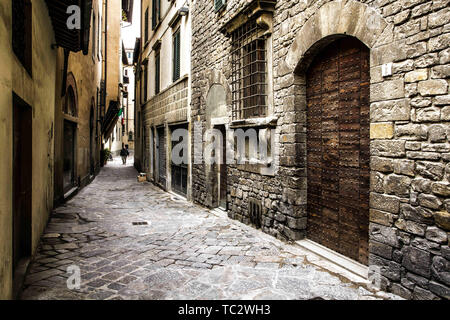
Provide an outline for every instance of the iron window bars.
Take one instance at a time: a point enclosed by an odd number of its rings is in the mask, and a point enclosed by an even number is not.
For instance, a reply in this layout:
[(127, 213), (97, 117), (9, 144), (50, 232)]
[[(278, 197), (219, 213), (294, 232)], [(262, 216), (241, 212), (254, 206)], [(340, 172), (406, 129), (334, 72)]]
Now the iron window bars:
[(266, 40), (263, 29), (257, 25), (256, 20), (252, 19), (235, 30), (232, 34), (232, 108), (233, 120), (238, 120), (250, 118), (267, 116), (267, 63)]

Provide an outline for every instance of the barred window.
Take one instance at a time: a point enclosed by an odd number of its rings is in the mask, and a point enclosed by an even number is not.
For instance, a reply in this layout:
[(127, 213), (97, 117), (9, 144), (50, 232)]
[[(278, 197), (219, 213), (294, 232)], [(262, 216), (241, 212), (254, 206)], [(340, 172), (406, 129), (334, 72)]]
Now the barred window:
[(263, 34), (263, 29), (258, 26), (255, 20), (251, 20), (240, 27), (232, 33), (232, 104), (233, 120), (243, 119), (266, 116), (267, 112), (267, 63), (266, 40)]

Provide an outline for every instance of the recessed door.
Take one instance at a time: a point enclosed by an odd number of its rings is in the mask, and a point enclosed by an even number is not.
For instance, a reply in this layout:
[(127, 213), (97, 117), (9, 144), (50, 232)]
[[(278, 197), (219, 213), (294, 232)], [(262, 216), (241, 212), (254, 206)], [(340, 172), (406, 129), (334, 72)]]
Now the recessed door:
[(307, 237), (321, 244), (364, 264), (368, 264), (369, 187), (369, 123), (369, 49), (355, 38), (347, 37), (334, 42), (327, 47), (315, 58), (307, 72), (307, 165), (308, 177), (307, 206), (308, 214)]
[(226, 130), (224, 125), (218, 127), (222, 135), (221, 154), (220, 158), (221, 160), (220, 164), (216, 165), (218, 169), (218, 186), (219, 204), (219, 208), (224, 209), (222, 210), (227, 210), (227, 168), (226, 161), (227, 163), (226, 152)]
[(31, 242), (32, 192), (32, 109), (19, 98), (14, 95), (13, 102), (13, 196), (13, 270), (15, 270), (20, 260), (31, 255)]
[(76, 123), (64, 120), (64, 153), (63, 174), (63, 178), (64, 194), (76, 185), (75, 166), (75, 155)]

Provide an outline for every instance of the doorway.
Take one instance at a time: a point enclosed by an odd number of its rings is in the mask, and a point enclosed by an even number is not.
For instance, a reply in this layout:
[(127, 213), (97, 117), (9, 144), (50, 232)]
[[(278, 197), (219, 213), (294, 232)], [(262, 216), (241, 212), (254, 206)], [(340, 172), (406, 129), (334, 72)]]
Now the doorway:
[(63, 175), (63, 181), (64, 193), (66, 193), (74, 187), (76, 186), (75, 159), (76, 126), (76, 123), (64, 119), (64, 152)]
[(92, 177), (95, 173), (95, 154), (96, 144), (94, 140), (94, 125), (95, 121), (94, 116), (94, 108), (95, 107), (91, 106), (90, 117), (90, 165), (90, 174)]
[(31, 255), (32, 214), (32, 108), (17, 96), (13, 93), (13, 277), (15, 276), (15, 272), (21, 260), (27, 258)]
[(158, 180), (159, 184), (163, 186), (165, 189), (166, 185), (166, 141), (165, 128), (166, 127), (162, 126), (157, 128), (157, 142), (156, 146), (158, 159)]
[(222, 141), (220, 145), (221, 146), (220, 155), (219, 160), (220, 158), (220, 163), (215, 165), (217, 177), (217, 183), (218, 205), (219, 208), (225, 211), (228, 209), (227, 206), (227, 159), (226, 154), (227, 156), (226, 145), (226, 130), (225, 125), (221, 125), (215, 128), (221, 132)]
[[(187, 196), (187, 189), (188, 167), (188, 162), (184, 160), (187, 156), (182, 148), (177, 156), (183, 159), (182, 163), (175, 162), (173, 158), (171, 162), (171, 186), (173, 191), (185, 197)], [(183, 129), (182, 141), (172, 141), (172, 146), (170, 150), (172, 150), (172, 157), (174, 156), (173, 151), (175, 146), (180, 143), (186, 143), (188, 140), (188, 124), (184, 124), (180, 125), (171, 127), (172, 132), (178, 129)]]
[(307, 209), (308, 213), (307, 234), (308, 238), (363, 264), (368, 264), (368, 251), (370, 150), (369, 129), (370, 124), (369, 111), (369, 86), (370, 82), (369, 65), (369, 49), (356, 38), (346, 37), (335, 41), (326, 47), (315, 57), (306, 74), (307, 92), (307, 170), (308, 174), (307, 197)]

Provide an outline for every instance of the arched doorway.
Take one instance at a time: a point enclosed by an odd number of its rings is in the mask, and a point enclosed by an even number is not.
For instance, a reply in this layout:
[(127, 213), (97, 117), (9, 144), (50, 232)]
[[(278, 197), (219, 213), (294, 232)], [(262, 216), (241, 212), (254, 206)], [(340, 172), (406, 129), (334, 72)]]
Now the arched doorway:
[(64, 194), (77, 185), (76, 170), (76, 152), (77, 130), (77, 123), (73, 121), (77, 116), (76, 95), (73, 87), (69, 86), (67, 89), (64, 107), (64, 115), (65, 113), (63, 129), (64, 131), (63, 152), (63, 180)]
[(369, 135), (370, 121), (369, 110), (370, 106), (369, 99), (370, 72), (369, 67), (369, 50), (362, 42), (352, 37), (344, 37), (334, 41), (321, 50), (311, 63), (306, 73), (307, 117), (307, 170), (308, 174), (307, 191), (307, 210), (308, 214), (307, 231), (308, 238), (344, 255), (367, 265), (368, 261), (369, 193), (370, 155), (369, 151), (370, 141)]

